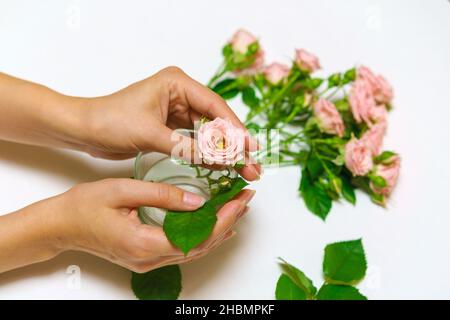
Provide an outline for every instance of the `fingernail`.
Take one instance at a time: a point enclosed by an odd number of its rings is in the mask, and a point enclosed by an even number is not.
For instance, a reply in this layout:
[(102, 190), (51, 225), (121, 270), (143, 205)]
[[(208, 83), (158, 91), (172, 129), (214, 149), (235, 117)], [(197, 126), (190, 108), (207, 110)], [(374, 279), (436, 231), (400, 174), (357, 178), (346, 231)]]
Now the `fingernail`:
[(236, 235), (236, 231), (232, 230), (228, 231), (223, 240), (224, 241), (229, 239)]
[(244, 196), (242, 200), (244, 201), (246, 205), (247, 205), (254, 196), (256, 192), (256, 191), (251, 189), (247, 189), (245, 190), (249, 190), (244, 193)]
[(260, 165), (259, 165), (254, 166), (258, 169), (256, 169), (258, 172), (260, 177), (261, 176), (262, 176), (264, 172), (263, 169), (264, 168)]
[(191, 207), (200, 207), (205, 203), (206, 199), (196, 194), (189, 192), (184, 192), (183, 198), (183, 202), (187, 205)]
[(255, 180), (259, 180), (260, 178), (260, 174), (256, 168), (254, 167), (256, 166), (251, 166), (251, 169), (256, 177)]

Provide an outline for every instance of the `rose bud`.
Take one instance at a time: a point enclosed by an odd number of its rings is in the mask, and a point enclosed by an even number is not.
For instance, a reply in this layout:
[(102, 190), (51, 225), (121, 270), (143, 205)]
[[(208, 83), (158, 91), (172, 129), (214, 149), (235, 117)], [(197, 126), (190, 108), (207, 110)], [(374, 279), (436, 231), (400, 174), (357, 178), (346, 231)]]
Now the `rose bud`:
[(349, 98), (348, 98), (351, 111), (353, 116), (357, 123), (366, 122), (370, 127), (373, 123), (371, 117), (372, 113), (372, 109), (376, 107), (375, 101), (371, 91), (368, 85), (365, 81), (359, 79), (354, 82), (350, 92)]
[(345, 145), (345, 155), (344, 155), (346, 167), (351, 171), (354, 176), (364, 176), (373, 168), (373, 163), (371, 151), (368, 147), (365, 142), (357, 139), (354, 137)]
[(316, 71), (316, 70), (321, 68), (319, 61), (319, 60), (316, 56), (309, 52), (303, 49), (296, 49), (295, 57), (295, 61), (298, 67), (302, 70), (310, 73)]
[(376, 156), (380, 154), (382, 149), (383, 137), (385, 133), (386, 129), (386, 127), (385, 123), (380, 123), (373, 126), (362, 135), (361, 139), (367, 146), (370, 149), (372, 156)]
[(344, 124), (342, 119), (334, 104), (325, 99), (321, 98), (313, 105), (313, 112), (318, 121), (319, 127), (323, 132), (330, 134), (334, 134), (340, 137), (344, 136)]
[(383, 76), (379, 75), (375, 75), (369, 68), (364, 66), (360, 66), (357, 71), (358, 78), (366, 82), (372, 93), (374, 97), (375, 101), (382, 104), (391, 102), (393, 98), (393, 90), (391, 86)]
[(271, 65), (267, 66), (263, 69), (263, 74), (264, 76), (271, 84), (276, 85), (278, 84), (285, 79), (286, 79), (290, 72), (290, 68), (287, 65), (279, 63), (272, 63)]
[(376, 166), (374, 174), (383, 178), (386, 183), (385, 187), (381, 188), (374, 186), (371, 181), (371, 189), (377, 194), (386, 196), (390, 195), (397, 182), (399, 176), (400, 166), (400, 158), (396, 155), (389, 164), (380, 164)]

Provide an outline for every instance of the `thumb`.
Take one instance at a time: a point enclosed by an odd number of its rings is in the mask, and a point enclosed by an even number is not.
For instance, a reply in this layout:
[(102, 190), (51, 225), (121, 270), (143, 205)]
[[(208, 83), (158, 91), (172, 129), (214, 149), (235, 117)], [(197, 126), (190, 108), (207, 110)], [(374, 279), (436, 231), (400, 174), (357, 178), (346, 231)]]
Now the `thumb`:
[(191, 211), (200, 207), (205, 203), (206, 199), (198, 195), (169, 184), (148, 182), (144, 181), (129, 179), (114, 179), (116, 186), (115, 190), (114, 205), (118, 207), (133, 207), (148, 206), (180, 211)]

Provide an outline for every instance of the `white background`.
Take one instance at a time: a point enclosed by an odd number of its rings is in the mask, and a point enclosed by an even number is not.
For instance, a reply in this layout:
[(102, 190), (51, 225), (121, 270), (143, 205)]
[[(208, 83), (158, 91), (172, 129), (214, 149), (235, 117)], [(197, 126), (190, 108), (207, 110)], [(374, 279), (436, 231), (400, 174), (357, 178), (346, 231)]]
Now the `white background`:
[[(368, 275), (358, 288), (371, 299), (426, 298), (450, 298), (450, 150), (449, 146), (450, 130), (450, 3), (444, 0), (364, 1), (286, 1), (206, 1), (78, 1), (72, 0), (36, 1), (0, 0), (0, 71), (47, 85), (66, 94), (88, 96), (107, 94), (145, 77), (168, 65), (178, 65), (196, 79), (206, 82), (220, 62), (220, 49), (236, 28), (245, 27), (259, 36), (270, 60), (289, 61), (295, 47), (304, 47), (320, 56), (324, 73), (344, 70), (361, 62), (386, 76), (395, 86), (395, 108), (391, 115), (386, 148), (397, 150), (403, 157), (401, 178), (387, 210), (374, 206), (365, 195), (359, 193), (356, 208), (344, 203), (335, 205), (326, 223), (309, 213), (298, 196), (299, 168), (288, 168), (265, 172), (264, 178), (252, 186), (258, 191), (250, 213), (237, 228), (238, 236), (204, 259), (182, 267), (184, 277), (182, 298), (219, 299), (273, 298), (276, 281), (280, 273), (275, 260), (280, 256), (300, 267), (319, 286), (322, 280), (321, 267), (324, 246), (333, 241), (363, 238), (369, 264)], [(62, 192), (79, 182), (111, 177), (132, 175), (132, 161), (116, 162), (97, 160), (74, 152), (45, 149), (0, 142), (0, 212), (7, 213), (33, 202)], [(130, 272), (103, 260), (83, 253), (68, 252), (51, 261), (0, 274), (0, 298), (43, 298), (134, 299), (129, 286)], [(81, 288), (70, 286), (71, 277), (66, 272), (70, 265), (80, 266)], [(232, 102), (238, 110), (240, 102)]]

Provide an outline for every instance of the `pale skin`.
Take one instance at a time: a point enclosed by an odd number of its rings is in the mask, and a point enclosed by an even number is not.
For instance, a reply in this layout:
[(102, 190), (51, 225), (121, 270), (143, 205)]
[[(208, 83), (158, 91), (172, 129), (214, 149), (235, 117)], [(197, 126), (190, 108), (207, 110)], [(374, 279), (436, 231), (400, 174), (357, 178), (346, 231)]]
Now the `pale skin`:
[[(202, 257), (234, 235), (234, 225), (248, 210), (248, 204), (254, 194), (254, 190), (245, 190), (221, 208), (217, 214), (218, 220), (211, 236), (186, 256), (171, 244), (160, 227), (141, 224), (136, 209), (140, 206), (151, 206), (182, 211), (194, 210), (203, 205), (205, 199), (171, 185), (121, 178), (79, 184), (61, 194), (41, 201), (14, 212), (0, 216), (0, 273), (50, 259), (65, 251), (72, 250), (85, 251), (137, 272), (144, 272), (167, 265), (184, 263)], [(191, 128), (194, 122), (202, 116), (212, 119), (218, 117), (230, 119), (235, 126), (244, 128), (241, 122), (220, 97), (175, 67), (169, 67), (148, 78), (110, 95), (92, 98), (71, 97), (61, 94), (43, 86), (0, 73), (0, 140), (49, 147), (67, 148), (85, 152), (97, 157), (119, 160), (134, 157), (140, 151), (156, 151), (170, 154), (175, 142), (171, 138), (172, 130), (178, 128)], [(259, 178), (262, 170), (258, 164), (248, 164), (239, 171), (244, 178), (251, 181)], [(246, 146), (248, 152), (255, 148), (248, 137)]]

